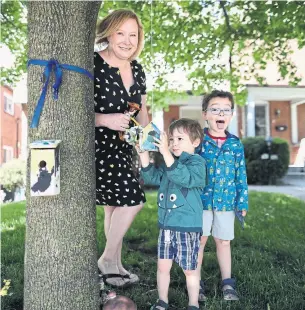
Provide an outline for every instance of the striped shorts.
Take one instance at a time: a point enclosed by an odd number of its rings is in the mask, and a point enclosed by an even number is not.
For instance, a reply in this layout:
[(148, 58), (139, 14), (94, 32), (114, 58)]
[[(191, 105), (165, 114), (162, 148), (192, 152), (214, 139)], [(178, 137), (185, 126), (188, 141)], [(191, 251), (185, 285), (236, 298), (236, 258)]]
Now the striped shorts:
[(183, 232), (175, 231), (160, 229), (158, 241), (158, 259), (171, 259), (175, 261), (183, 270), (195, 270), (197, 267), (198, 252), (199, 250), (201, 233), (197, 232)]

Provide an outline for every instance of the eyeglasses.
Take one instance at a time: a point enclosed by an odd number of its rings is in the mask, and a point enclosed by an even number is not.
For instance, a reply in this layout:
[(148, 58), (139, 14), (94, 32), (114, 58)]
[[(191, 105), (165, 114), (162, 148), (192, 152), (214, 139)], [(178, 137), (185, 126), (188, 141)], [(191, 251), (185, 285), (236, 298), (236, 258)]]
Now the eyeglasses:
[(231, 115), (232, 115), (232, 114), (234, 110), (235, 109), (225, 108), (227, 109), (213, 108), (209, 108), (207, 109), (206, 110), (206, 111), (210, 111), (211, 113), (215, 115), (219, 115), (222, 111), (223, 113), (223, 114), (228, 116)]

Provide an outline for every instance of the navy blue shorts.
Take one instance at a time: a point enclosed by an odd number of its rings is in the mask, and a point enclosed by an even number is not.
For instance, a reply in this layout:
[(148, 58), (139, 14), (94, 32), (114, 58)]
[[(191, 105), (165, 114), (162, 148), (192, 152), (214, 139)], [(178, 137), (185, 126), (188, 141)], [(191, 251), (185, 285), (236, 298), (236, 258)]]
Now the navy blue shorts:
[(158, 259), (171, 259), (175, 261), (183, 270), (195, 270), (197, 267), (197, 263), (198, 255), (200, 244), (200, 238), (202, 234), (198, 232), (182, 232), (160, 229), (158, 241)]

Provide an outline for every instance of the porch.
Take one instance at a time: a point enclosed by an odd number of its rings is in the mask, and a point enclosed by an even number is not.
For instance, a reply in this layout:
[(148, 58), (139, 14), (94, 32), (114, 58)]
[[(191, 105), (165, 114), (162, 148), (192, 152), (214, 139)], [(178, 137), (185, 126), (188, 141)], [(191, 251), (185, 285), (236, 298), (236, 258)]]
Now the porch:
[(276, 137), (284, 139), (288, 141), (290, 148), (290, 164), (299, 167), (304, 166), (305, 154), (305, 143), (300, 141), (305, 138), (305, 86), (298, 87), (282, 86), (267, 86), (247, 85), (248, 94), (246, 104), (244, 109), (240, 109), (239, 121), (239, 125), (241, 136), (252, 137), (252, 136)]

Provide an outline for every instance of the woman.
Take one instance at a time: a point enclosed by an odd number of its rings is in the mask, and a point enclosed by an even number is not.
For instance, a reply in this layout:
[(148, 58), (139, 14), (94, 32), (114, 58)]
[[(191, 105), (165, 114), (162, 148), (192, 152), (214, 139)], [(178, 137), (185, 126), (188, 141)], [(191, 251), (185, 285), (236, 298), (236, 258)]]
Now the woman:
[(103, 50), (94, 54), (95, 72), (95, 107), (96, 179), (96, 196), (97, 204), (104, 205), (105, 223), (104, 221), (105, 234), (107, 239), (104, 251), (98, 262), (98, 266), (103, 276), (104, 282), (113, 286), (120, 287), (138, 281), (137, 275), (132, 274), (123, 267), (121, 260), (122, 241), (124, 236), (137, 214), (141, 210), (146, 199), (138, 181), (132, 173), (132, 147), (126, 142), (121, 140), (122, 134), (130, 125), (130, 115), (128, 114), (130, 103), (138, 103), (142, 109), (135, 114), (137, 121), (143, 126), (148, 125), (148, 116), (146, 106), (146, 89), (145, 74), (141, 66), (135, 59), (140, 53), (143, 47), (144, 39), (143, 28), (139, 19), (133, 11), (122, 9), (112, 12), (99, 23), (97, 30), (97, 44), (106, 46)]

